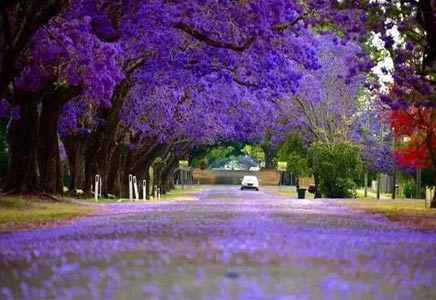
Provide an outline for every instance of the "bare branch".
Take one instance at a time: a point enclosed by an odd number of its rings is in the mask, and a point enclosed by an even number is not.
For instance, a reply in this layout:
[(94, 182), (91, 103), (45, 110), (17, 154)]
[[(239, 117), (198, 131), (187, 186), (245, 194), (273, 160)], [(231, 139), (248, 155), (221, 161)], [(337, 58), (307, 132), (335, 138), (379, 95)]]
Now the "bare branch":
[(124, 73), (127, 75), (129, 75), (134, 71), (145, 64), (148, 58), (152, 56), (153, 55), (152, 52), (147, 51), (147, 52), (142, 53), (142, 55), (137, 58), (129, 59), (125, 64), (123, 68)]
[(244, 81), (240, 79), (235, 76), (232, 77), (233, 81), (242, 86), (256, 88), (260, 87), (257, 84)]
[(217, 41), (209, 37), (205, 34), (195, 29), (184, 23), (180, 22), (173, 25), (174, 28), (179, 29), (190, 35), (198, 40), (203, 42), (213, 47), (227, 49), (239, 52), (242, 52), (248, 49), (252, 45), (255, 40), (255, 37), (249, 37), (242, 45), (238, 45), (219, 41)]
[(304, 17), (302, 16), (300, 16), (290, 22), (286, 22), (278, 23), (272, 26), (272, 30), (277, 31), (283, 31), (292, 27), (296, 25), (299, 21), (304, 19)]

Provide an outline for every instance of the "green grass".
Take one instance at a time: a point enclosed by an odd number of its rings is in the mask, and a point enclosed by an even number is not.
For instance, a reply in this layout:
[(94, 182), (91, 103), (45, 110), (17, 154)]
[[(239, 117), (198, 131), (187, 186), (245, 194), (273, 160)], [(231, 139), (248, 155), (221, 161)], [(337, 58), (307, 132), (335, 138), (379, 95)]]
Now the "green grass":
[(119, 202), (119, 199), (109, 198), (99, 198), (96, 202), (94, 197), (91, 198), (79, 199), (77, 200), (82, 201), (83, 201), (91, 203), (112, 203)]
[[(297, 198), (297, 192), (295, 189), (291, 189), (286, 186), (282, 187), (279, 187), (275, 186), (274, 189), (271, 190), (271, 193), (278, 196), (282, 196), (293, 197)], [(306, 190), (305, 193), (305, 199), (312, 199), (314, 198), (314, 194), (310, 193)]]
[[(180, 187), (176, 187), (175, 189), (171, 190), (165, 194), (161, 195), (161, 199), (154, 199), (153, 195), (152, 198), (146, 201), (157, 201), (180, 200), (197, 200), (196, 194), (202, 191), (202, 187), (194, 186), (189, 187), (185, 186), (184, 188)], [(94, 197), (88, 198), (82, 200), (90, 203), (114, 203), (123, 201), (125, 202), (129, 200), (125, 198), (120, 199), (104, 198), (99, 198), (97, 202), (96, 202)], [(142, 201), (142, 195), (138, 200)]]
[(341, 199), (340, 203), (354, 208), (359, 208), (377, 211), (407, 211), (411, 213), (436, 213), (436, 211), (425, 208), (425, 200), (421, 199), (421, 200), (395, 199), (361, 199)]
[(93, 212), (93, 208), (89, 206), (80, 205), (66, 201), (67, 202), (57, 202), (47, 201), (35, 198), (24, 198), (6, 197), (4, 198), (0, 198), (0, 232), (17, 229), (28, 228), (42, 224), (46, 224), (59, 222), (80, 216), (89, 215)]
[(427, 208), (425, 206), (425, 200), (421, 199), (420, 200), (400, 199), (342, 199), (336, 203), (340, 205), (363, 210), (368, 213), (385, 215), (390, 221), (399, 221), (416, 228), (434, 230), (436, 229), (436, 210)]
[[(377, 198), (377, 194), (376, 192), (369, 189), (367, 191), (367, 196), (365, 197), (363, 189), (358, 189), (357, 191), (356, 189), (357, 198), (362, 198), (375, 199)], [(392, 195), (391, 193), (380, 193), (380, 198), (383, 199), (391, 199)], [(397, 195), (396, 198), (404, 198)]]
[(191, 187), (189, 188), (185, 187), (184, 189), (180, 187), (178, 187), (161, 196), (161, 200), (195, 200), (199, 199), (195, 196), (202, 191), (202, 188), (198, 187)]

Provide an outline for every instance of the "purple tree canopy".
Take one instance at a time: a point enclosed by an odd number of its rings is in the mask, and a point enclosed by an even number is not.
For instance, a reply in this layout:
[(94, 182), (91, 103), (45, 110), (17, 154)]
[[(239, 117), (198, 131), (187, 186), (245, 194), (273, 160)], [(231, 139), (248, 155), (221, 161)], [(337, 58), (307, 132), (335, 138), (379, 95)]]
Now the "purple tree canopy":
[(365, 56), (360, 47), (350, 43), (345, 43), (335, 36), (330, 34), (317, 36), (316, 50), (322, 68), (307, 71), (300, 81), (300, 87), (295, 95), (290, 95), (287, 102), (283, 102), (285, 107), (282, 111), (280, 126), (276, 137), (285, 136), (288, 131), (303, 131), (306, 142), (319, 141), (330, 142), (351, 140), (355, 132), (359, 106), (358, 95), (366, 79), (362, 70), (360, 69)]

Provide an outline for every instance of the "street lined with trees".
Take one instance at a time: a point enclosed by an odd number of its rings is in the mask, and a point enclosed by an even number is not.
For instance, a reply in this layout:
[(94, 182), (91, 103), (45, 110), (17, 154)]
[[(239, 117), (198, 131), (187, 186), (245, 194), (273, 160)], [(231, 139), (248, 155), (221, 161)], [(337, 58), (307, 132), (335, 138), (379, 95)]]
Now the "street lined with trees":
[[(126, 178), (130, 173), (147, 180), (147, 194), (151, 192), (151, 166), (155, 183), (165, 192), (174, 185), (173, 176), (179, 161), (188, 158), (195, 149), (223, 143), (242, 141), (262, 146), (266, 167), (273, 167), (273, 155), (295, 134), (302, 140), (300, 155), (293, 154), (298, 161), (308, 163), (304, 171), (313, 173), (321, 196), (335, 197), (344, 196), (356, 183), (358, 174), (332, 180), (348, 182), (339, 193), (323, 191), (326, 176), (318, 162), (316, 150), (349, 147), (357, 158), (349, 164), (364, 166), (358, 169), (391, 173), (401, 169), (413, 172), (422, 167), (431, 169), (436, 182), (436, 164), (434, 127), (435, 105), (436, 26), (434, 4), (431, 0), (409, 1), (289, 1), (279, 0), (259, 1), (189, 1), (181, 2), (78, 0), (24, 1), (12, 0), (1, 3), (0, 58), (0, 114), (6, 121), (8, 170), (3, 189), (4, 194), (38, 193), (59, 195), (63, 193), (63, 175), (69, 174), (71, 190), (82, 189), (88, 192), (95, 174), (100, 174), (107, 194), (126, 196)], [(374, 66), (390, 59), (393, 67), (382, 66), (380, 72), (393, 81), (387, 90), (376, 77)], [(411, 144), (393, 149), (393, 135), (398, 139), (408, 138)], [(416, 121), (416, 115), (425, 115), (426, 120)], [(409, 155), (412, 148), (417, 149), (415, 155)], [(430, 206), (436, 207), (436, 197)]]

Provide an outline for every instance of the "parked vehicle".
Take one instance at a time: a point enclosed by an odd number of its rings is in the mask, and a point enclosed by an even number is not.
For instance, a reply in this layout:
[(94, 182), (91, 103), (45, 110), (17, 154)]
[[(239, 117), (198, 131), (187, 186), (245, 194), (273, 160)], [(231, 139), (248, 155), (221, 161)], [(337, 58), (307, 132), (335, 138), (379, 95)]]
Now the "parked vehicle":
[(244, 176), (241, 181), (241, 190), (248, 189), (255, 189), (257, 192), (259, 189), (259, 181), (257, 177), (255, 176), (250, 176), (246, 175), (248, 176)]

